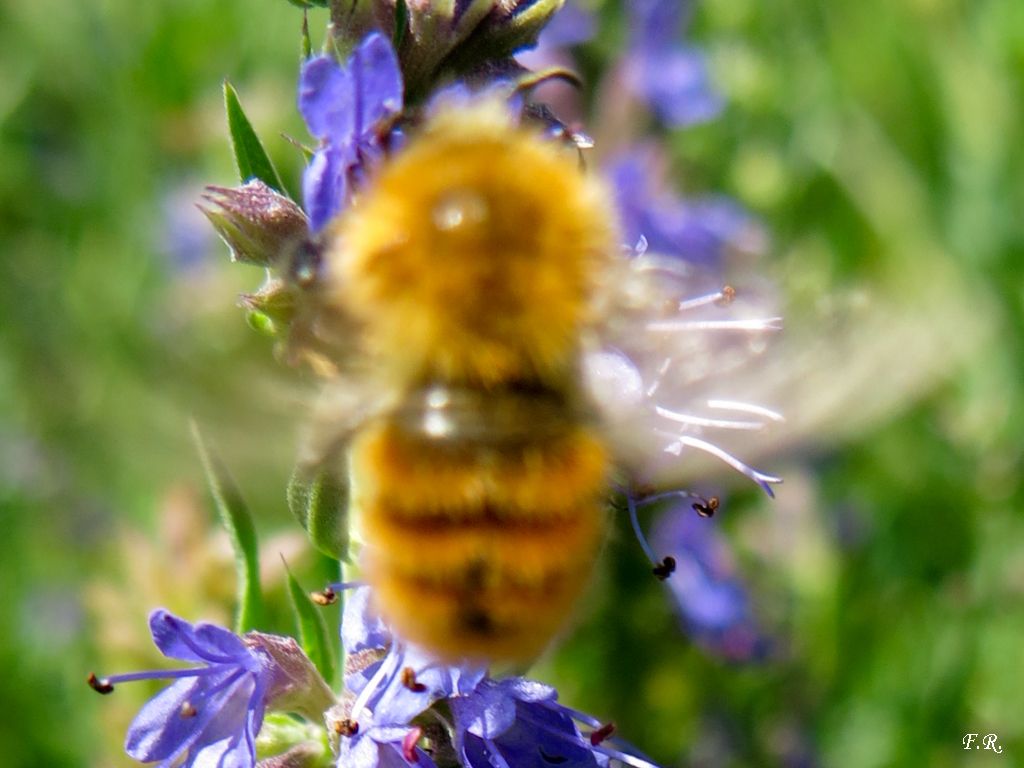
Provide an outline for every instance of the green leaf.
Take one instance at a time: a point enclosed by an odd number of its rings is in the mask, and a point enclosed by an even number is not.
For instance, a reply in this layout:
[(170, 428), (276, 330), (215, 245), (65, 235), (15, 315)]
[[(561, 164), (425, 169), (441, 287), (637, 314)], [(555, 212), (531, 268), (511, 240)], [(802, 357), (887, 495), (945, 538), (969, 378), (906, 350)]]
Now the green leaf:
[(309, 29), (308, 14), (304, 13), (300, 40), (300, 53), (301, 61), (305, 61), (312, 57), (312, 47)]
[(316, 667), (324, 679), (330, 683), (335, 680), (336, 668), (330, 635), (322, 613), (296, 579), (285, 562), (285, 567), (288, 579), (288, 591), (298, 627), (300, 644), (303, 650)]
[(225, 79), (224, 88), (225, 106), (232, 145), (240, 178), (243, 183), (256, 177), (269, 186), (282, 194), (287, 195), (279, 175), (242, 108), (235, 90)]
[(240, 634), (257, 628), (261, 622), (262, 612), (262, 597), (259, 578), (259, 561), (257, 536), (251, 515), (236, 485), (219, 458), (210, 453), (197, 424), (192, 422), (192, 432), (206, 475), (208, 484), (223, 525), (229, 533), (236, 561), (238, 602), (235, 629)]
[(348, 486), (347, 479), (329, 467), (319, 467), (311, 471), (304, 467), (299, 467), (293, 474), (288, 486), (287, 495), (289, 508), (306, 530), (313, 544), (321, 551), (337, 560), (348, 561), (349, 555)]
[(400, 50), (405, 37), (409, 20), (409, 14), (407, 5), (405, 0), (397, 0), (395, 10), (395, 25), (392, 42), (396, 52)]

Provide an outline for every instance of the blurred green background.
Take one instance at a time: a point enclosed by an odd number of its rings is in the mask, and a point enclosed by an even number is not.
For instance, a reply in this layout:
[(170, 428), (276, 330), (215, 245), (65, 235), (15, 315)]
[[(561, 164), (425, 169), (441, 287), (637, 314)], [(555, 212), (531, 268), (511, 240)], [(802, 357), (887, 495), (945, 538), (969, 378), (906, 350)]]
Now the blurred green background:
[[(722, 517), (765, 627), (781, 649), (767, 664), (740, 667), (712, 659), (687, 641), (624, 527), (611, 545), (592, 610), (572, 638), (536, 674), (559, 685), (565, 702), (618, 722), (621, 733), (667, 766), (947, 766), (1024, 763), (1024, 185), (1024, 5), (1016, 0), (708, 1), (695, 13), (694, 36), (705, 46), (730, 106), (719, 121), (669, 136), (674, 165), (687, 189), (728, 192), (761, 216), (774, 241), (766, 265), (782, 291), (788, 328), (762, 381), (763, 401), (786, 412), (788, 425), (757, 462), (787, 479), (774, 503), (738, 490)], [(88, 671), (115, 672), (153, 664), (143, 622), (158, 603), (191, 617), (227, 618), (234, 580), (226, 540), (216, 532), (187, 425), (194, 416), (232, 469), (257, 517), (267, 551), (265, 583), (280, 589), (279, 550), (313, 584), (323, 576), (285, 507), (283, 496), (312, 383), (274, 362), (269, 341), (247, 328), (234, 296), (259, 284), (259, 272), (231, 264), (191, 205), (204, 183), (235, 183), (222, 114), (220, 80), (229, 77), (293, 190), (302, 158), (279, 134), (306, 137), (293, 105), (301, 14), (283, 0), (98, 0), (79, 2), (0, 3), (0, 762), (8, 766), (130, 766), (118, 746), (141, 691), (100, 699), (83, 684)], [(588, 70), (614, 58), (621, 10), (609, 6), (598, 40), (583, 55)], [(1004, 754), (964, 753), (960, 741), (966, 732), (997, 733)]]

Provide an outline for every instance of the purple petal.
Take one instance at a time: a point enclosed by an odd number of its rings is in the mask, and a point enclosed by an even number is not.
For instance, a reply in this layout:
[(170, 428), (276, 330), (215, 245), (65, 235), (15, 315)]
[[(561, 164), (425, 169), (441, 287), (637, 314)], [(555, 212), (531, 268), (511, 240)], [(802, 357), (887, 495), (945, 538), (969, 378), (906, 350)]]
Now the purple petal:
[(677, 570), (665, 582), (674, 598), (686, 630), (700, 646), (717, 655), (737, 661), (753, 660), (762, 657), (768, 650), (768, 639), (762, 636), (751, 608), (749, 596), (733, 562), (728, 542), (718, 531), (716, 521), (699, 517), (685, 505), (668, 510), (658, 522), (653, 537), (661, 551), (676, 558)]
[[(240, 674), (227, 669), (223, 674), (179, 680), (159, 693), (145, 705), (130, 725), (126, 736), (125, 750), (131, 757), (145, 762), (168, 759), (191, 747), (200, 737), (209, 724), (217, 717), (224, 704), (230, 700)], [(184, 718), (181, 711), (186, 704), (194, 708), (197, 714)]]
[(321, 139), (328, 139), (334, 142), (350, 142), (355, 129), (354, 91), (351, 74), (342, 68), (329, 56), (319, 56), (308, 60), (303, 64), (299, 83), (298, 108), (306, 122), (311, 134)]
[(556, 764), (561, 768), (596, 768), (598, 761), (589, 741), (584, 739), (570, 716), (560, 709), (538, 704), (520, 704), (516, 725), (501, 737), (499, 742), (503, 755), (510, 766), (544, 766)]
[(562, 768), (596, 768), (602, 763), (587, 740), (583, 738), (569, 714), (560, 707), (539, 703), (518, 702), (512, 725), (495, 738), (484, 739), (470, 732), (463, 734), (460, 751), (465, 764), (471, 768), (492, 768), (502, 763), (488, 758), (488, 751), (498, 749), (504, 764), (518, 768), (547, 768), (555, 764)]
[(350, 144), (341, 147), (329, 146), (317, 152), (305, 170), (303, 176), (303, 195), (304, 207), (309, 220), (310, 231), (315, 234), (321, 230), (343, 207), (347, 201), (348, 185), (347, 177), (349, 170), (355, 162), (354, 150)]
[(733, 201), (722, 197), (712, 197), (694, 200), (683, 199), (664, 186), (665, 169), (660, 154), (651, 148), (639, 147), (617, 158), (610, 164), (608, 173), (615, 189), (623, 233), (627, 243), (635, 243), (643, 236), (650, 252), (680, 258), (712, 268), (718, 267), (729, 248), (757, 252), (763, 247), (763, 235), (756, 221)]
[[(379, 768), (410, 768), (410, 764), (405, 759), (402, 753), (402, 748), (401, 744), (388, 743), (384, 744), (378, 744), (378, 764)], [(415, 752), (416, 756), (416, 765), (420, 768), (434, 768), (434, 763), (425, 752), (417, 748)]]
[(182, 768), (254, 768), (255, 758), (254, 753), (246, 739), (240, 733), (206, 745), (199, 751)]
[(630, 43), (626, 61), (626, 76), (632, 90), (670, 127), (683, 127), (708, 120), (716, 116), (722, 109), (722, 99), (710, 82), (704, 57), (699, 51), (680, 45), (683, 17), (689, 13), (689, 3), (672, 0), (636, 0), (630, 4)]
[(515, 700), (503, 686), (486, 681), (478, 687), (475, 693), (465, 697), (455, 697), (449, 702), (458, 727), (478, 737), (492, 739), (497, 737), (511, 727), (515, 719), (516, 709)]
[(151, 634), (155, 645), (165, 656), (185, 661), (213, 663), (237, 663), (239, 659), (248, 658), (248, 652), (240, 639), (229, 631), (211, 624), (201, 623), (194, 626), (190, 623), (162, 609), (151, 612), (149, 620)]
[(503, 680), (500, 684), (504, 690), (517, 699), (524, 702), (554, 702), (557, 698), (557, 690), (553, 687), (527, 678), (517, 677)]
[(627, 77), (633, 89), (666, 124), (673, 127), (684, 127), (712, 119), (720, 113), (723, 106), (723, 100), (712, 85), (703, 54), (681, 46), (662, 51), (640, 51), (628, 62)]
[(231, 686), (230, 694), (223, 699), (213, 719), (209, 721), (192, 748), (194, 766), (235, 766), (251, 768), (254, 761), (252, 746), (255, 737), (252, 707), (262, 702), (255, 702), (253, 695), (256, 685), (253, 676), (247, 675)]
[(360, 733), (353, 738), (341, 741), (339, 765), (343, 765), (349, 768), (377, 768), (380, 762), (380, 747), (369, 735)]
[(595, 35), (597, 27), (596, 18), (592, 12), (579, 6), (570, 0), (552, 18), (542, 31), (539, 40), (539, 46), (550, 47), (569, 47), (587, 42)]
[(689, 2), (685, 0), (632, 0), (628, 4), (631, 45), (634, 49), (661, 50), (670, 47), (678, 42), (684, 13), (689, 10)]
[(379, 615), (373, 608), (371, 601), (371, 592), (369, 587), (358, 587), (346, 596), (341, 634), (344, 649), (347, 654), (351, 654), (366, 650), (384, 649), (390, 646), (392, 638), (390, 632)]
[[(410, 731), (409, 727), (373, 727), (365, 731), (362, 731), (353, 738), (342, 743), (341, 754), (339, 764), (351, 768), (409, 768), (409, 763), (405, 761), (402, 751), (402, 742)], [(417, 747), (415, 764), (421, 768), (435, 768), (434, 761), (422, 750)]]
[(255, 662), (253, 655), (242, 640), (231, 631), (209, 623), (199, 623), (194, 626), (195, 631), (194, 638), (200, 649), (208, 661), (217, 662), (223, 659), (229, 659), (231, 663), (251, 667)]
[(398, 60), (390, 41), (382, 34), (375, 32), (367, 36), (353, 52), (349, 62), (353, 94), (355, 121), (354, 133), (358, 137), (372, 130), (380, 121), (401, 111), (403, 100), (403, 84)]

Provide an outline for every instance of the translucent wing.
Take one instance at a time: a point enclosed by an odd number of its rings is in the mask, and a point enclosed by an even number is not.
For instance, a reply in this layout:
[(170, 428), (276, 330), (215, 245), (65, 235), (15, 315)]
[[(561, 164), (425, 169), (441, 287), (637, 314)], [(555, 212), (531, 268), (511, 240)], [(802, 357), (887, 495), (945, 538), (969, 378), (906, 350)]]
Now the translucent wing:
[(682, 260), (643, 254), (618, 262), (601, 293), (600, 320), (584, 351), (583, 377), (588, 394), (605, 427), (619, 464), (634, 482), (659, 488), (680, 488), (708, 469), (709, 459), (725, 463), (751, 478), (768, 492), (779, 479), (751, 468), (740, 457), (757, 434), (783, 419), (772, 408), (745, 399), (755, 363), (782, 322), (768, 311), (763, 287), (724, 285), (715, 275)]

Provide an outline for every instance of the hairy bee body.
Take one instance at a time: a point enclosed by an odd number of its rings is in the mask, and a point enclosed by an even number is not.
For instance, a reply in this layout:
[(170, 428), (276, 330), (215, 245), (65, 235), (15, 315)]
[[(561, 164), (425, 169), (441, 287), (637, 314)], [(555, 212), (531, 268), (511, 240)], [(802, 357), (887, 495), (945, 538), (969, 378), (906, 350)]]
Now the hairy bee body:
[(581, 337), (592, 317), (596, 282), (618, 246), (605, 189), (579, 169), (577, 157), (539, 134), (511, 125), (504, 108), (490, 104), (438, 114), (412, 143), (386, 162), (353, 208), (335, 223), (329, 240), (330, 304), (359, 331), (364, 386), (379, 393), (384, 405), (357, 425), (347, 444), (352, 506), (365, 547), (360, 562), (373, 588), (379, 610), (400, 635), (448, 659), (531, 660), (550, 642), (586, 585), (603, 537), (609, 454), (581, 392), (579, 380)]
[[(360, 524), (369, 546), (363, 564), (381, 606), (400, 635), (450, 658), (529, 659), (540, 653), (563, 622), (586, 585), (604, 531), (602, 500), (607, 480), (607, 458), (603, 442), (592, 429), (574, 418), (556, 397), (434, 388), (422, 398), (411, 398), (402, 409), (364, 429), (352, 444), (353, 498), (361, 516)], [(523, 421), (509, 424), (512, 414)]]

